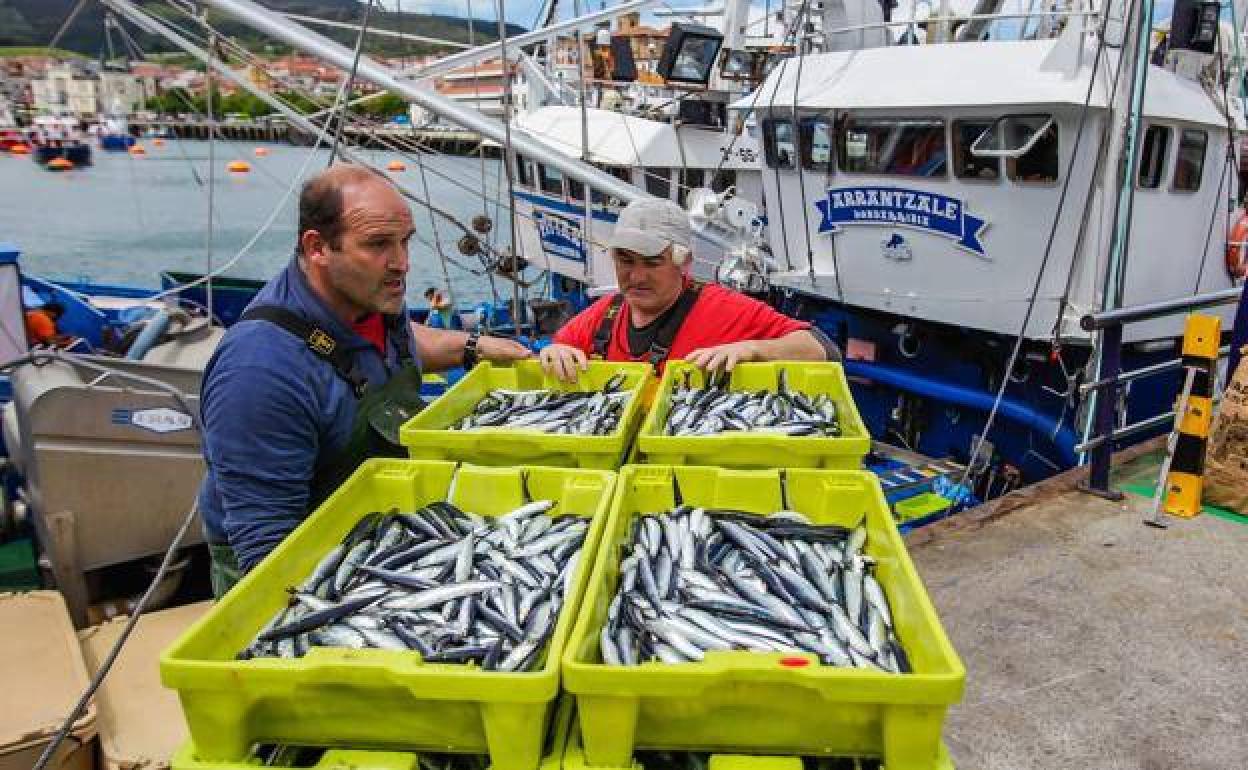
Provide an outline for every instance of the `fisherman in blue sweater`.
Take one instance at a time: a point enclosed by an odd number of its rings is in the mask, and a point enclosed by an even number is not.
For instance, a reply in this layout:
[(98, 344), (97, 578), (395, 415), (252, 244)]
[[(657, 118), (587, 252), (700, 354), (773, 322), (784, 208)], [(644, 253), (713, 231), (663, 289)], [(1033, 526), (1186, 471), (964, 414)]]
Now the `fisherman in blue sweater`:
[(413, 220), (407, 204), (389, 180), (365, 167), (340, 163), (304, 183), (300, 199), (297, 251), (289, 265), (260, 291), (238, 323), (227, 332), (205, 370), (201, 401), (207, 471), (197, 500), (211, 554), (213, 591), (219, 597), (261, 560), (369, 456), (404, 456), (397, 437), (399, 425), (423, 406), (419, 396), (421, 372), (473, 365), (478, 358), (504, 363), (528, 357), (531, 351), (514, 341), (409, 324), (404, 302)]

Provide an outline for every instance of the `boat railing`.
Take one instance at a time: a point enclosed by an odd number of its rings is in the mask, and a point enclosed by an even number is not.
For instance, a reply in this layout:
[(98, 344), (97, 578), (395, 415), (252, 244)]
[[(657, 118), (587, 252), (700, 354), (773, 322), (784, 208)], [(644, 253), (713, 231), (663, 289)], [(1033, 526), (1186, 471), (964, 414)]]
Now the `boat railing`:
[[(973, 22), (991, 23), (998, 21), (1029, 21), (1033, 19), (1052, 19), (1097, 18), (1102, 14), (1099, 10), (1031, 10), (1025, 11), (943, 16), (933, 15), (926, 18), (885, 21), (839, 27), (823, 31), (823, 38), (829, 39), (836, 35), (870, 31), (925, 27), (929, 25), (951, 25)], [(1023, 39), (1027, 26), (1024, 24), (1019, 26), (1019, 39)]]
[[(1116, 428), (1119, 406), (1119, 394), (1122, 387), (1134, 381), (1179, 369), (1183, 364), (1182, 356), (1133, 370), (1122, 372), (1122, 344), (1124, 327), (1129, 324), (1189, 313), (1197, 310), (1236, 303), (1243, 300), (1243, 286), (1129, 307), (1108, 310), (1083, 316), (1080, 323), (1084, 331), (1100, 333), (1100, 368), (1097, 379), (1079, 386), (1080, 397), (1095, 394), (1091, 429), (1085, 439), (1074, 448), (1076, 453), (1089, 455), (1088, 477), (1083, 489), (1091, 493), (1115, 499), (1121, 496), (1111, 487), (1110, 472), (1113, 449), (1117, 442), (1173, 423), (1176, 415), (1174, 410)], [(1234, 344), (1220, 348), (1219, 358), (1230, 356), (1233, 368), (1236, 358), (1233, 354)]]

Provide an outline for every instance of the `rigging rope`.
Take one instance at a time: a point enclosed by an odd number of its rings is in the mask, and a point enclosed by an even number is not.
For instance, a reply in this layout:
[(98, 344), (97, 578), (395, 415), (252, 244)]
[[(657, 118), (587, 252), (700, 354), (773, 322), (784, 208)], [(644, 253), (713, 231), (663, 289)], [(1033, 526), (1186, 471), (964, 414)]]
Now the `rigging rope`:
[[(1099, 62), (1106, 46), (1105, 31), (1110, 16), (1107, 12), (1103, 17), (1098, 35), (1098, 45), (1069, 160), (1066, 165), (1064, 180), (1048, 235), (1044, 252), (1033, 285), (1029, 300), (1010, 355), (1007, 360), (996, 395), (982, 430), (977, 436), (959, 484), (964, 487), (992, 428), (1011, 379), (1010, 375), (1014, 370), (1026, 339), (1026, 331), (1038, 300), (1045, 272), (1052, 255), (1061, 212), (1070, 188), (1073, 172), (1082, 140), (1099, 71)], [(1090, 202), (1085, 199), (1085, 207)], [(1132, 21), (1128, 18), (1127, 25)]]
[[(352, 86), (353, 86), (362, 52), (363, 43), (368, 27), (371, 16), (374, 0), (368, 0), (363, 13), (363, 17), (354, 49), (351, 67), (341, 86), (349, 99)], [(344, 100), (340, 100), (339, 113), (335, 116), (331, 112), (331, 118), (336, 118), (336, 125), (333, 143), (331, 147), (327, 167), (332, 166), (337, 156), (344, 124), (348, 115), (348, 103)]]

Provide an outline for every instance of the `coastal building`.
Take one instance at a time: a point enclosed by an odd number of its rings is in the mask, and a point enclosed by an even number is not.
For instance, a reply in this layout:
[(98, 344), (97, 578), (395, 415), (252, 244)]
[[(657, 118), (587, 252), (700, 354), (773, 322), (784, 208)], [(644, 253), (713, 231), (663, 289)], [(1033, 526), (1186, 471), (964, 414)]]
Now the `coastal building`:
[(42, 78), (33, 79), (30, 84), (33, 104), (36, 111), (61, 114), (68, 113), (82, 119), (92, 119), (117, 107), (126, 112), (131, 112), (141, 107), (145, 100), (156, 91), (157, 79), (153, 76), (141, 77), (131, 72), (107, 68), (102, 69), (77, 61), (65, 61), (49, 67)]
[(511, 77), (516, 109), (527, 108), (527, 86), (522, 72), (513, 62), (505, 70), (500, 59), (490, 59), (476, 66), (453, 70), (435, 79), (434, 87), (439, 94), (494, 117), (502, 117), (504, 110), (506, 87), (504, 78)]

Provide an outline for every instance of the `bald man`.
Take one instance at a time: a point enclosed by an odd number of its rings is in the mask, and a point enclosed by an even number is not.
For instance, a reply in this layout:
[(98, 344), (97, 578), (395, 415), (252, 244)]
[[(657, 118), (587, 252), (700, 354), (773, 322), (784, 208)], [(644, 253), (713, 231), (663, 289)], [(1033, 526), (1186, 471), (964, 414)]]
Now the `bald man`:
[(409, 206), (388, 179), (365, 167), (340, 163), (304, 183), (300, 199), (296, 253), (289, 265), (260, 291), (238, 323), (228, 331), (205, 370), (201, 401), (207, 471), (197, 500), (212, 558), (213, 592), (219, 597), (244, 573), (260, 561), (369, 456), (405, 456), (397, 441), (398, 426), (420, 408), (421, 369), (436, 371), (474, 363), (477, 357), (502, 363), (528, 357), (531, 352), (513, 341), (409, 324), (405, 303), (408, 245), (415, 228)]

